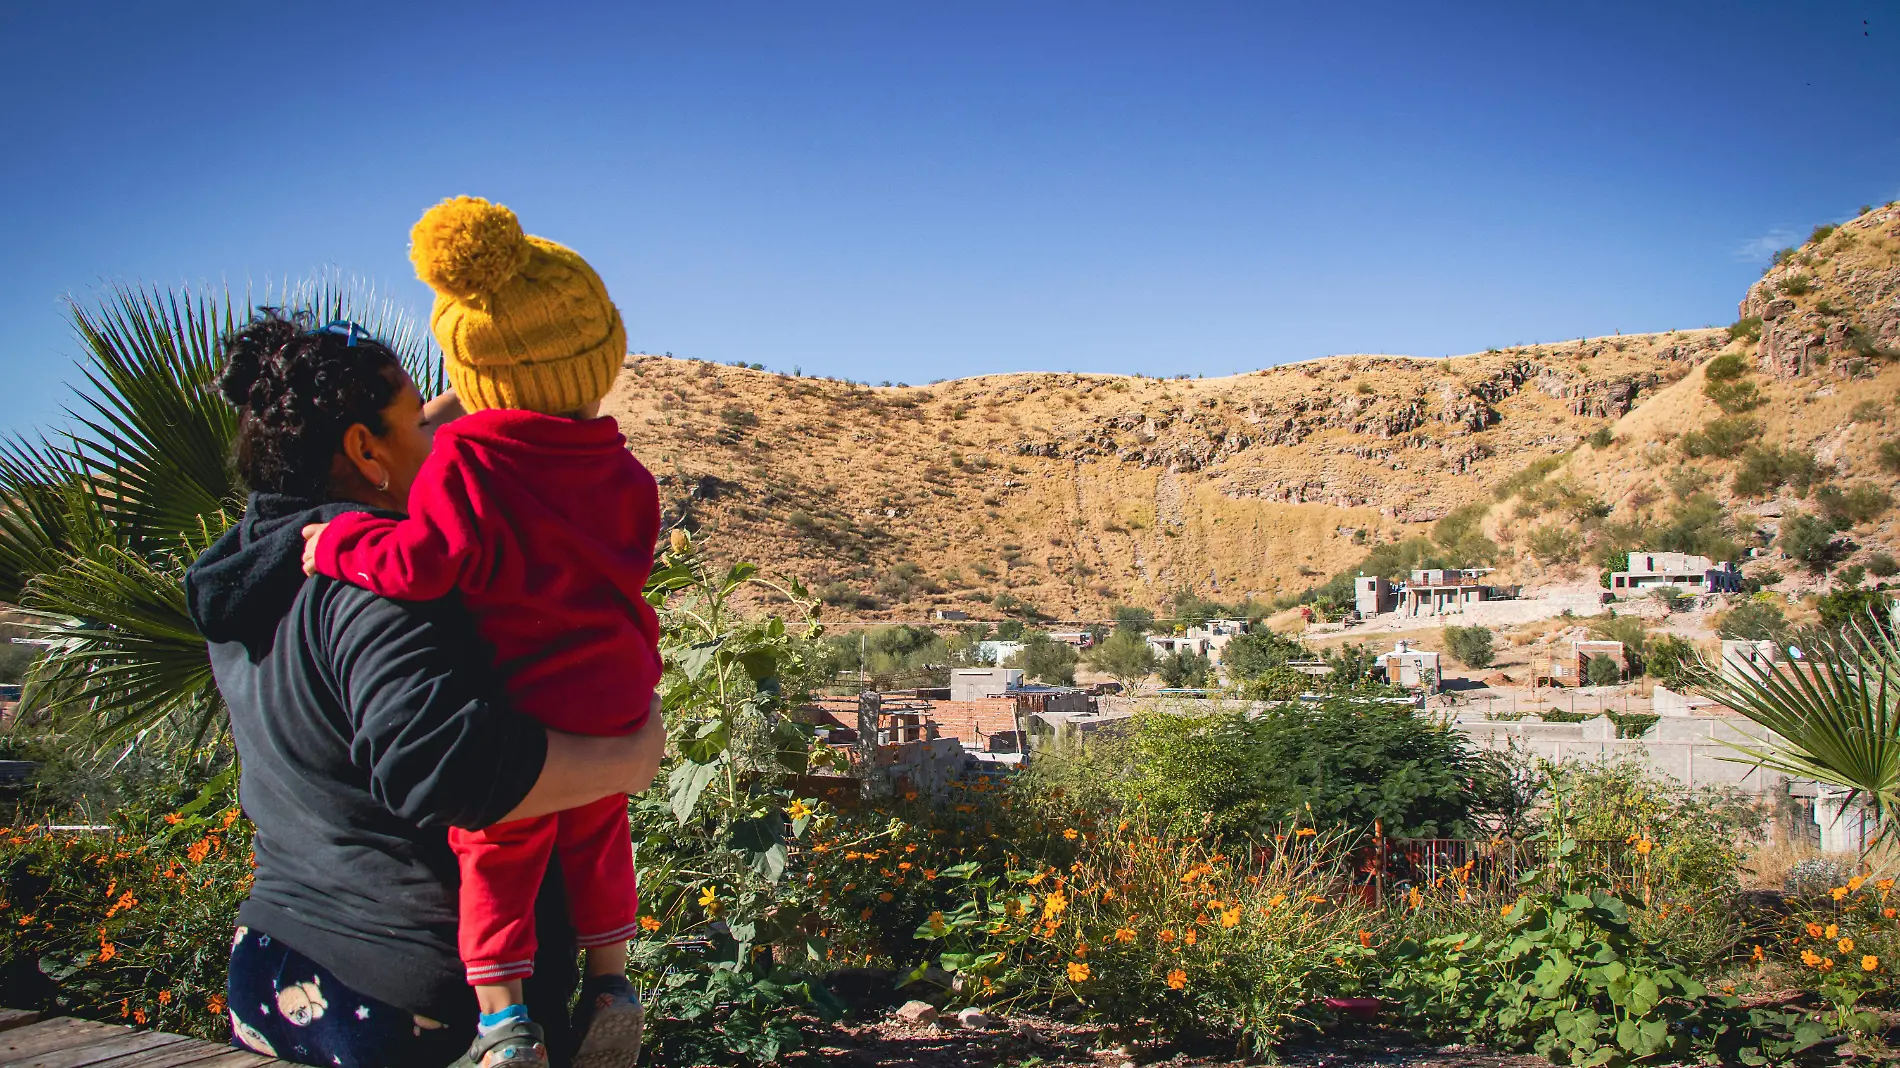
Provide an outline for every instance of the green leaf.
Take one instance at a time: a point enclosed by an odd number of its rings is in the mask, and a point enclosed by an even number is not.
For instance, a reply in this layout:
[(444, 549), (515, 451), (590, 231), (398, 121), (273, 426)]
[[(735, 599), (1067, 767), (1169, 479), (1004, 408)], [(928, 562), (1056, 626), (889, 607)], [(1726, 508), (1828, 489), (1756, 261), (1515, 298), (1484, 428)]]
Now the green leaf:
[(712, 780), (718, 768), (717, 763), (699, 763), (688, 760), (675, 765), (668, 773), (668, 787), (670, 807), (676, 820), (682, 825), (689, 821), (705, 788)]
[(782, 836), (783, 819), (781, 814), (775, 812), (767, 816), (751, 818), (735, 821), (732, 826), (729, 844), (743, 855), (749, 867), (769, 882), (775, 883), (782, 877), (788, 858), (788, 852)]
[(1653, 1010), (1661, 998), (1657, 985), (1648, 975), (1638, 975), (1632, 985), (1626, 1004), (1628, 1011), (1634, 1016), (1646, 1016)]

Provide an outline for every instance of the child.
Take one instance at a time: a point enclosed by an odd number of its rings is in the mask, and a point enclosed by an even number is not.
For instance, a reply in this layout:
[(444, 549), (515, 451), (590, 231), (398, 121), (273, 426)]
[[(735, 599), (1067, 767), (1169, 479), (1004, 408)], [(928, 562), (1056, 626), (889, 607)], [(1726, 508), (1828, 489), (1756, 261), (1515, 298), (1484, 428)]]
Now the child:
[[(412, 258), (420, 277), (436, 291), (430, 325), (444, 352), (448, 375), (468, 415), (442, 426), (409, 494), (406, 520), (355, 512), (306, 530), (305, 567), (397, 599), (427, 600), (459, 590), (495, 654), (515, 706), (556, 730), (593, 735), (631, 734), (645, 721), (660, 673), (657, 618), (643, 597), (660, 525), (656, 482), (630, 453), (613, 420), (596, 414), (625, 357), (625, 327), (596, 273), (573, 250), (523, 233), (512, 211), (466, 196), (432, 207), (412, 230)], [(575, 1068), (622, 1068), (635, 1063), (643, 1019), (638, 999), (625, 975), (627, 940), (637, 925), (637, 896), (625, 797), (618, 795), (556, 814), (449, 834), (460, 868), (460, 951), (482, 1012), (480, 1031), (466, 1064), (520, 1068), (546, 1063), (541, 1030), (527, 1019), (521, 988), (535, 955), (534, 900), (552, 850), (558, 850), (578, 944), (588, 952), (576, 1033), (584, 1033)]]

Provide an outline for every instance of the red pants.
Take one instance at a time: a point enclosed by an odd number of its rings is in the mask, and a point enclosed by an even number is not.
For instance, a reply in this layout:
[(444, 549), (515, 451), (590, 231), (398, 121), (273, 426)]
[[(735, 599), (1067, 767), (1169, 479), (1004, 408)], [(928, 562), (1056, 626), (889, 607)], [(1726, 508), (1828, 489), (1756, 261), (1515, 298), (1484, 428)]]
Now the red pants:
[(532, 975), (536, 944), (534, 902), (552, 851), (558, 850), (576, 941), (584, 949), (626, 941), (637, 929), (638, 900), (625, 795), (613, 795), (580, 807), (543, 816), (497, 824), (473, 832), (451, 828), (449, 841), (458, 859), (461, 878), (459, 947), (470, 985), (489, 985)]

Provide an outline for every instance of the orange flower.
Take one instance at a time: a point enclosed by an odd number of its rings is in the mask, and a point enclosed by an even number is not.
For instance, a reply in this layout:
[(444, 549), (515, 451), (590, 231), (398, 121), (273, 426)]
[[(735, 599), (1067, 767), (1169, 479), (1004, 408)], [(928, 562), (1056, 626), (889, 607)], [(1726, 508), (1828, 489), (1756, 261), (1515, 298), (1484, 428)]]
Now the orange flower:
[(878, 893), (878, 899), (880, 902), (887, 903), (893, 900), (893, 894), (889, 891)]
[(1168, 971), (1166, 981), (1169, 988), (1175, 990), (1180, 990), (1185, 987), (1187, 980), (1186, 972), (1179, 968)]
[(1829, 892), (1835, 902), (1841, 902), (1848, 894), (1848, 887), (1833, 887)]
[(933, 880), (937, 877), (937, 873), (936, 869), (925, 868), (922, 873), (926, 880)]
[(157, 1001), (162, 1005), (168, 1005), (172, 999), (172, 993), (168, 990), (161, 990), (157, 996)]
[(1362, 947), (1370, 948), (1372, 940), (1370, 931), (1361, 929), (1358, 933), (1358, 937)]
[(910, 862), (905, 861), (898, 864), (898, 869), (901, 871), (909, 871), (913, 866)]
[(226, 1000), (223, 994), (213, 994), (208, 998), (206, 1007), (209, 1014), (216, 1016), (224, 1016), (226, 1009)]
[(1645, 837), (1640, 839), (1635, 842), (1635, 850), (1640, 855), (1647, 855), (1653, 850), (1653, 842), (1649, 839)]
[(1842, 938), (1837, 943), (1839, 951), (1845, 954), (1852, 953), (1854, 949), (1854, 941), (1850, 938)]
[(1869, 955), (1864, 955), (1861, 959), (1861, 967), (1863, 971), (1871, 972), (1877, 970), (1879, 966), (1879, 960), (1877, 956)]
[(1857, 876), (1850, 879), (1847, 885), (1847, 889), (1852, 892), (1857, 892), (1866, 880), (1861, 876)]
[(1170, 929), (1162, 929), (1157, 935), (1157, 940), (1164, 944), (1173, 942), (1176, 934)]
[(1089, 979), (1091, 973), (1089, 964), (1082, 962), (1075, 961), (1068, 963), (1066, 971), (1070, 981), (1078, 983)]
[(1834, 924), (1828, 924), (1824, 930), (1825, 937), (1830, 940), (1838, 938), (1839, 934), (1838, 925)]
[(1115, 937), (1117, 941), (1124, 943), (1132, 943), (1137, 937), (1136, 932), (1132, 929), (1124, 927), (1119, 929), (1115, 933)]
[(1068, 840), (1073, 841), (1078, 837), (1078, 832), (1073, 828), (1066, 828), (1063, 833), (1063, 837)]
[(211, 851), (211, 840), (207, 838), (202, 838), (190, 846), (187, 850), (187, 857), (194, 863), (201, 863)]
[(639, 922), (642, 929), (649, 932), (657, 931), (661, 928), (662, 924), (657, 918), (651, 915), (641, 916)]
[(175, 825), (182, 822), (182, 817), (177, 813), (171, 813), (164, 816), (164, 822), (169, 825)]
[(142, 1025), (147, 1024), (147, 1015), (142, 1007), (133, 1011), (133, 1019), (135, 1024)]
[(1823, 937), (1823, 929), (1818, 923), (1809, 922), (1806, 926), (1806, 932), (1808, 936), (1817, 939)]
[(1804, 965), (1811, 967), (1815, 967), (1819, 965), (1822, 959), (1819, 955), (1810, 950), (1803, 950), (1801, 956), (1801, 960)]
[(1763, 949), (1759, 944), (1755, 944), (1752, 950), (1751, 956), (1752, 960), (1758, 963), (1763, 961), (1765, 957)]
[(1240, 906), (1222, 911), (1220, 919), (1222, 928), (1231, 928), (1237, 926), (1241, 919), (1242, 911)]
[(1882, 917), (1891, 919), (1896, 917), (1896, 909), (1891, 907), (1882, 909)]
[(1198, 940), (1198, 932), (1192, 929), (1188, 929), (1183, 935), (1183, 941), (1185, 945), (1192, 946), (1196, 944)]

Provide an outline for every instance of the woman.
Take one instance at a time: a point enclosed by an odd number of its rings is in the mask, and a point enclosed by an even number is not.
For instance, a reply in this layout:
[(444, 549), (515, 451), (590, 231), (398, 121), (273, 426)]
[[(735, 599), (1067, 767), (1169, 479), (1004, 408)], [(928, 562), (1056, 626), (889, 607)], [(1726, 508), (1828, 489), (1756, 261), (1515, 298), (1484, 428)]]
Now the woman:
[[(220, 390), (239, 411), (236, 467), (252, 491), (243, 520), (202, 555), (187, 574), (187, 593), (194, 621), (211, 644), (212, 669), (228, 705), (241, 766), (240, 801), (255, 827), (256, 879), (239, 913), (228, 988), (234, 1043), (298, 1063), (363, 1068), (431, 1068), (455, 1063), (474, 1035), (475, 1007), (456, 952), (455, 860), (447, 845), (447, 827), (472, 828), (552, 812), (650, 786), (665, 741), (659, 715), (624, 739), (583, 737), (553, 731), (508, 709), (485, 650), (456, 602), (397, 602), (323, 577), (304, 579), (301, 528), (355, 508), (399, 513), (430, 446), (429, 410), (392, 350), (350, 323), (316, 329), (268, 310), (227, 338)], [(572, 943), (545, 934), (533, 1015), (539, 1021), (562, 1021), (577, 981)], [(538, 909), (544, 932), (565, 930), (558, 880), (552, 873)], [(557, 1060), (570, 1043), (561, 1025), (547, 1036)], [(479, 1046), (459, 1063), (483, 1064)]]

